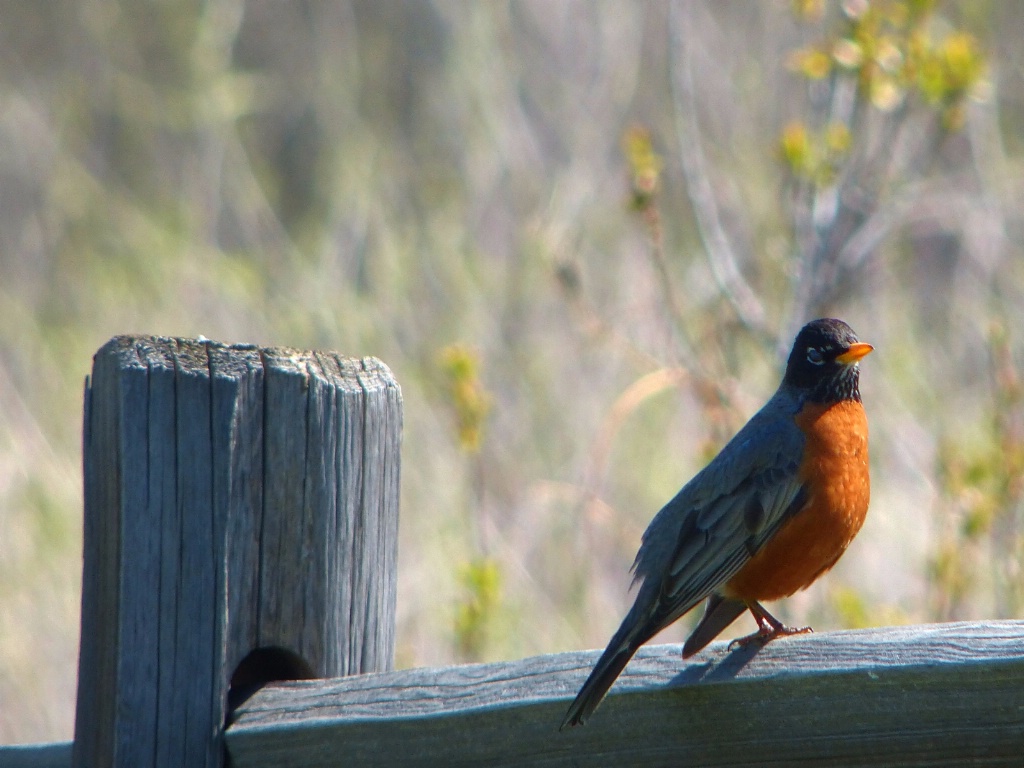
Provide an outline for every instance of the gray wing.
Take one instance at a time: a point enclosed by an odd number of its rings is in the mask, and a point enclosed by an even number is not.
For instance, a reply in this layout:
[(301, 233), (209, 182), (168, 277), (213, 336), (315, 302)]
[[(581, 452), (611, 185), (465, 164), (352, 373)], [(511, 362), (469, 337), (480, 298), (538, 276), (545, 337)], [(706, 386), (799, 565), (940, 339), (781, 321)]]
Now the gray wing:
[(791, 418), (785, 418), (780, 411), (794, 411), (793, 403), (779, 393), (732, 440), (712, 462), (696, 476), (657, 514), (645, 533), (634, 566), (636, 580), (643, 582), (633, 610), (646, 615), (647, 628), (652, 634), (679, 618), (734, 576), (806, 499), (797, 473), (805, 439)]

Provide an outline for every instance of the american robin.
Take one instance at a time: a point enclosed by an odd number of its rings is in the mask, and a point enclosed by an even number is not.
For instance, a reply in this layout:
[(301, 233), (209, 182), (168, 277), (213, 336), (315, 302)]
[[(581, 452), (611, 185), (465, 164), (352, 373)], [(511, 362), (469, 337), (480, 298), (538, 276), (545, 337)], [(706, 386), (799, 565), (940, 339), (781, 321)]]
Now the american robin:
[(861, 342), (847, 324), (837, 319), (819, 319), (805, 325), (796, 337), (780, 388), (709, 464), (680, 490), (653, 519), (643, 536), (633, 568), (639, 587), (636, 600), (568, 711), (561, 728), (585, 723), (639, 646), (707, 598), (705, 613), (683, 646), (683, 658), (691, 658), (747, 609), (757, 622), (759, 631), (734, 643), (767, 642), (779, 636), (810, 632), (810, 628), (787, 628), (759, 603), (788, 596), (806, 587), (834, 565), (863, 525), (869, 502), (868, 429), (859, 389), (859, 360), (872, 351), (872, 345)]

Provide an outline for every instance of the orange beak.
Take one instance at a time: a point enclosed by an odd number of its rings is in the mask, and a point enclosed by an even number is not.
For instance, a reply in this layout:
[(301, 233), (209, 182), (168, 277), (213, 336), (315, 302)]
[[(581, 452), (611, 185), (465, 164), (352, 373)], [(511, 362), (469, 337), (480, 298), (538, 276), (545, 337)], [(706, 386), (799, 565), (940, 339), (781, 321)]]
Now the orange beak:
[(873, 345), (866, 343), (858, 342), (851, 345), (847, 351), (836, 357), (837, 361), (845, 365), (852, 365), (873, 351)]

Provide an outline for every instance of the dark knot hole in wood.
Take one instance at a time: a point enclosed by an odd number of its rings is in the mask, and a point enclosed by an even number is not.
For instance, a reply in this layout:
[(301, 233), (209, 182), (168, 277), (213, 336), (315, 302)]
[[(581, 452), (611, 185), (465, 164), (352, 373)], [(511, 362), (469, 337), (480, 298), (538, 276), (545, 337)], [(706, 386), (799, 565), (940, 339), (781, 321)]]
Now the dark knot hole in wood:
[(233, 720), (234, 711), (250, 697), (268, 683), (279, 681), (314, 679), (316, 675), (310, 665), (299, 655), (285, 648), (272, 646), (256, 648), (242, 659), (232, 674), (228, 695), (226, 725), (230, 725)]

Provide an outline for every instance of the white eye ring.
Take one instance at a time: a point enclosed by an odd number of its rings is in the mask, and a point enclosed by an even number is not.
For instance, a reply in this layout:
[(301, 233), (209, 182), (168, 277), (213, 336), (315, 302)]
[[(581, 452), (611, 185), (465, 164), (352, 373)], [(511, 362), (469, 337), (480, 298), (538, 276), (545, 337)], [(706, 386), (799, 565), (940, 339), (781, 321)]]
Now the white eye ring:
[(806, 355), (808, 362), (814, 365), (819, 366), (824, 363), (824, 358), (821, 352), (816, 347), (808, 347)]

